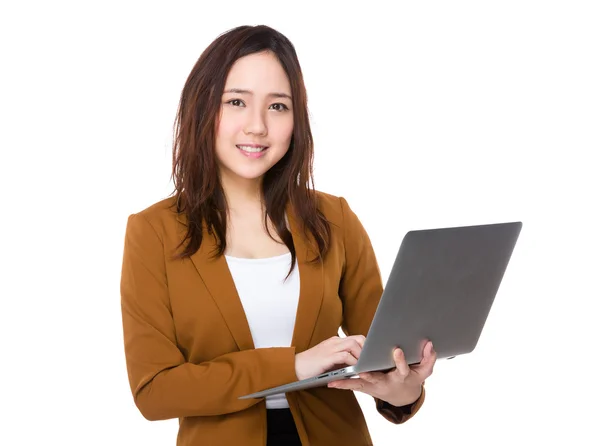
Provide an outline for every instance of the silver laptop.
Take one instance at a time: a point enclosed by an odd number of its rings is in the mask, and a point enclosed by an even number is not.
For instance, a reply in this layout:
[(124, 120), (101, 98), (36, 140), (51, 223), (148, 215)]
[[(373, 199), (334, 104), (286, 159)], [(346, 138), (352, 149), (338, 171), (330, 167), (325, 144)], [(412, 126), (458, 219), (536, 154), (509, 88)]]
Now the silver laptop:
[(396, 347), (402, 348), (408, 364), (420, 363), (424, 346), (428, 340), (432, 341), (439, 359), (447, 359), (472, 352), (477, 344), (520, 233), (522, 225), (521, 221), (494, 224), (409, 231), (403, 239), (367, 336), (357, 364), (345, 367), (310, 378), (243, 396), (239, 399), (257, 398), (325, 385), (330, 381), (354, 377), (363, 372), (386, 371), (394, 368), (393, 352)]

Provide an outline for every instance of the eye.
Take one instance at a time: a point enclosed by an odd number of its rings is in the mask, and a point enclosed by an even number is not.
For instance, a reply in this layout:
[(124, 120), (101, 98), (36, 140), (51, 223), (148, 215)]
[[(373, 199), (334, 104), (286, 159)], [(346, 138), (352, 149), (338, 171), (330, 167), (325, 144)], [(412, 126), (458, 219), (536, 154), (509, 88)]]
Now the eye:
[(226, 102), (226, 103), (231, 105), (235, 107), (241, 107), (245, 106), (245, 105), (242, 100), (238, 99), (233, 99)]
[(272, 104), (271, 107), (275, 110), (280, 112), (285, 111), (290, 109), (284, 104), (282, 103), (275, 103), (277, 104)]

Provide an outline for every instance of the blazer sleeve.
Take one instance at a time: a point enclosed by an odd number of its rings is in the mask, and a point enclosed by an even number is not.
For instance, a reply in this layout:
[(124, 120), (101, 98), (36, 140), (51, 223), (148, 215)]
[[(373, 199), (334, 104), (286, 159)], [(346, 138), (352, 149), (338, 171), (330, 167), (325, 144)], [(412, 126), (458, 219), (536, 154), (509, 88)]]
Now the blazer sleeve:
[(130, 386), (136, 405), (144, 417), (150, 420), (160, 420), (183, 417), (220, 415), (243, 410), (261, 401), (261, 399), (238, 400), (240, 396), (297, 380), (295, 372), (295, 351), (294, 347), (254, 349), (229, 353), (200, 364), (187, 362), (177, 345), (174, 321), (171, 313), (163, 244), (158, 233), (143, 214), (132, 214), (127, 221), (120, 288), (125, 355)]
[[(381, 275), (375, 254), (369, 237), (361, 222), (343, 197), (340, 197), (343, 219), (343, 232), (345, 251), (345, 262), (340, 285), (340, 294), (343, 304), (343, 316), (342, 329), (346, 335), (367, 334), (383, 291), (383, 287)], [(421, 395), (414, 403), (406, 406), (397, 407), (379, 399), (375, 398), (377, 411), (391, 422), (397, 424), (403, 423), (415, 415), (422, 405), (425, 397), (425, 392), (423, 387)]]

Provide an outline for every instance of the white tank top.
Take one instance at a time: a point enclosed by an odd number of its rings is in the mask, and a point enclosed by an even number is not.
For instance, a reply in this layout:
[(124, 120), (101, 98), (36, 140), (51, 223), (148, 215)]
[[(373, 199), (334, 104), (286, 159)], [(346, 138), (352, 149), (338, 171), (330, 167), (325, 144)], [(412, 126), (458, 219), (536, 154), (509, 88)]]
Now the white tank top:
[[(300, 281), (297, 265), (288, 279), (284, 281), (291, 265), (291, 253), (278, 256), (259, 259), (250, 259), (225, 256), (230, 271), (249, 324), (255, 348), (284, 347), (290, 347), (294, 328), (299, 297)], [(290, 407), (286, 398), (284, 394), (266, 397), (266, 409), (286, 408)]]

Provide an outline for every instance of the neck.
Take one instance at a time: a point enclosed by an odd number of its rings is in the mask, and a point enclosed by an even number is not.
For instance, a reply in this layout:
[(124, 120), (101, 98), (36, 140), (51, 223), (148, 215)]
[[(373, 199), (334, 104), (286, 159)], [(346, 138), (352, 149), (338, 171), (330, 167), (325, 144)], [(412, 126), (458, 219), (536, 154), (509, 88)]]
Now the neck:
[(237, 177), (233, 178), (227, 175), (221, 175), (221, 182), (227, 201), (228, 206), (230, 210), (242, 209), (250, 207), (262, 206), (263, 199), (262, 194), (262, 178), (254, 179), (250, 180)]

